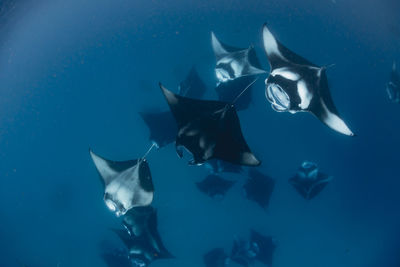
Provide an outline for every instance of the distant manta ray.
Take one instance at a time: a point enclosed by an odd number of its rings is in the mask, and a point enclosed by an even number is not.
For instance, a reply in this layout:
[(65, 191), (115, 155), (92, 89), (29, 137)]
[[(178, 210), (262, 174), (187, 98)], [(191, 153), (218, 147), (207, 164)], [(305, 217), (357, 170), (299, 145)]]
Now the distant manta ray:
[(263, 38), (264, 48), (268, 58), (271, 68), (271, 72), (269, 76), (265, 81), (266, 87), (266, 97), (275, 111), (282, 112), (287, 111), (291, 113), (301, 112), (302, 111), (311, 113), (330, 128), (340, 133), (350, 136), (354, 136), (354, 134), (340, 117), (331, 97), (326, 74), (326, 67), (320, 67), (307, 60), (291, 51), (279, 42), (270, 31), (266, 25), (263, 26)]

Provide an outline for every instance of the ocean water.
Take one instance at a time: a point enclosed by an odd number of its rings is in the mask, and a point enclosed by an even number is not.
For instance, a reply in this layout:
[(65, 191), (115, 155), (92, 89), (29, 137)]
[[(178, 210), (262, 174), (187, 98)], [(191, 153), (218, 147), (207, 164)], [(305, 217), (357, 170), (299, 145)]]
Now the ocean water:
[[(174, 91), (194, 64), (208, 87), (206, 99), (216, 99), (214, 70), (215, 60), (210, 43), (210, 32), (214, 31), (221, 40), (234, 46), (245, 47), (253, 44), (263, 67), (269, 72), (269, 65), (262, 47), (261, 29), (264, 21), (286, 46), (318, 65), (336, 64), (327, 73), (333, 98), (340, 113), (357, 136), (349, 137), (333, 132), (309, 114), (278, 113), (272, 110), (264, 95), (264, 81), (267, 75), (262, 75), (253, 88), (253, 101), (250, 108), (239, 113), (243, 132), (252, 150), (263, 162), (259, 169), (276, 180), (276, 186), (266, 211), (243, 197), (241, 187), (246, 177), (236, 177), (237, 182), (221, 202), (213, 200), (198, 191), (194, 183), (208, 175), (205, 168), (188, 166), (186, 161), (178, 158), (173, 145), (151, 152), (148, 157), (156, 192), (153, 206), (158, 209), (159, 230), (164, 243), (176, 259), (155, 261), (150, 266), (203, 267), (203, 254), (217, 246), (229, 251), (235, 237), (247, 237), (250, 229), (273, 236), (278, 242), (272, 267), (306, 266), (311, 267), (351, 267), (400, 266), (400, 106), (389, 102), (385, 90), (393, 61), (400, 62), (400, 2), (393, 0), (248, 0), (186, 0), (67, 0), (16, 1), (0, 1), (0, 226), (0, 266), (106, 266), (100, 258), (101, 244), (107, 243), (117, 247), (122, 245), (109, 229), (120, 226), (120, 220), (108, 210), (103, 201), (103, 189), (88, 152), (89, 147), (108, 158), (121, 160), (141, 157), (150, 145), (149, 132), (137, 112), (149, 109), (167, 110), (168, 106), (158, 87), (158, 81)], [(315, 199), (305, 201), (288, 182), (304, 159), (317, 162), (322, 171), (333, 176), (334, 180)]]

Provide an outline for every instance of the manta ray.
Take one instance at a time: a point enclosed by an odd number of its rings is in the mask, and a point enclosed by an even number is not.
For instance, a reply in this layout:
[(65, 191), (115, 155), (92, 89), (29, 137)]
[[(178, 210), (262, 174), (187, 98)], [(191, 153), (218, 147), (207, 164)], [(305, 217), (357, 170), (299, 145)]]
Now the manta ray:
[(220, 42), (217, 38), (213, 32), (211, 32), (211, 42), (212, 46), (216, 59), (216, 63), (215, 72), (218, 84), (228, 82), (244, 76), (249, 76), (261, 74), (266, 72), (262, 69), (258, 60), (253, 45), (246, 49), (238, 48), (227, 45)]
[(149, 166), (145, 157), (136, 160), (120, 161), (112, 161), (99, 156), (90, 149), (90, 154), (100, 176), (104, 186), (104, 200), (107, 207), (119, 217), (134, 207), (147, 206), (152, 203), (154, 192), (154, 188)]
[(189, 162), (190, 165), (201, 165), (211, 159), (220, 159), (234, 164), (252, 166), (257, 166), (261, 164), (251, 151), (244, 138), (242, 133), (238, 116), (235, 108), (233, 104), (219, 101), (193, 99), (177, 95), (170, 91), (160, 84), (160, 87), (167, 101), (178, 126), (178, 130), (175, 143), (177, 153), (179, 157), (183, 157), (184, 149), (192, 155), (192, 159)]
[(290, 184), (294, 187), (303, 198), (307, 199), (311, 199), (318, 195), (333, 178), (333, 177), (320, 172), (319, 171), (317, 164), (312, 162), (306, 161), (303, 162), (296, 175), (289, 180)]
[(287, 111), (291, 113), (302, 112), (309, 112), (316, 116), (318, 119), (332, 129), (345, 135), (354, 136), (353, 132), (349, 128), (341, 118), (335, 106), (330, 93), (326, 72), (326, 67), (320, 67), (312, 63), (306, 59), (296, 54), (287, 48), (278, 41), (265, 24), (263, 30), (263, 38), (264, 48), (270, 64), (271, 71), (268, 77), (265, 81), (266, 87), (265, 95), (274, 110), (280, 112)]

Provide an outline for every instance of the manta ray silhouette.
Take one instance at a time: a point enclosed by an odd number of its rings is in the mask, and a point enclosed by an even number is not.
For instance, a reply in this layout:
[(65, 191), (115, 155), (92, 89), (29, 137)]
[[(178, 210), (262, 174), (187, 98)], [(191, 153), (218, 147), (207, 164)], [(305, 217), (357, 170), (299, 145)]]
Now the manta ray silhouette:
[(160, 87), (167, 101), (178, 126), (178, 132), (175, 143), (177, 152), (179, 157), (183, 158), (183, 147), (194, 157), (189, 162), (190, 165), (200, 165), (211, 159), (220, 159), (235, 164), (251, 166), (257, 166), (261, 163), (252, 153), (243, 136), (236, 110), (233, 104), (218, 101), (204, 100), (200, 100), (183, 97), (173, 93), (160, 84)]
[(240, 77), (247, 76), (256, 75), (266, 73), (262, 68), (257, 58), (253, 45), (246, 49), (238, 48), (227, 45), (220, 42), (217, 38), (213, 32), (211, 32), (211, 42), (214, 53), (216, 58), (216, 62), (215, 73), (219, 84), (224, 82), (231, 81)]
[(333, 177), (320, 172), (319, 171), (317, 164), (313, 163), (314, 162), (304, 161), (300, 167), (296, 175), (289, 180), (290, 184), (297, 190), (300, 195), (306, 199), (311, 199), (318, 195), (333, 178)]
[(125, 161), (114, 161), (108, 160), (99, 156), (90, 150), (90, 154), (100, 176), (105, 188), (104, 200), (108, 208), (118, 216), (124, 215), (126, 212), (135, 207), (150, 205), (153, 199), (154, 192), (154, 188), (149, 166), (145, 158)]
[(331, 97), (326, 74), (326, 67), (320, 67), (312, 63), (291, 51), (279, 42), (270, 31), (266, 25), (263, 26), (263, 38), (264, 48), (270, 64), (271, 70), (270, 74), (265, 81), (266, 87), (266, 97), (274, 110), (280, 112), (286, 111), (293, 113), (302, 111), (311, 113), (330, 128), (340, 133), (350, 136), (354, 136), (354, 134), (340, 117)]

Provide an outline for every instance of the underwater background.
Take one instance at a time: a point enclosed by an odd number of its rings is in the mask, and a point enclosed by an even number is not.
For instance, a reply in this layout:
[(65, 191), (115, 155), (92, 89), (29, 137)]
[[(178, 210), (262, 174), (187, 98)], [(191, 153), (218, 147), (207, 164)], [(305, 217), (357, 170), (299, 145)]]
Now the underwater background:
[[(261, 76), (253, 88), (253, 103), (249, 109), (239, 112), (243, 132), (251, 149), (262, 161), (260, 169), (277, 181), (267, 210), (262, 209), (242, 196), (241, 187), (245, 177), (237, 177), (237, 183), (222, 201), (216, 201), (199, 192), (194, 184), (208, 175), (205, 168), (188, 166), (186, 162), (178, 158), (173, 144), (148, 155), (155, 188), (154, 206), (158, 212), (158, 227), (164, 243), (176, 259), (155, 261), (151, 266), (204, 266), (202, 255), (214, 247), (224, 247), (228, 252), (235, 237), (247, 237), (250, 229), (275, 237), (278, 244), (273, 261), (273, 267), (305, 266), (310, 267), (357, 266), (400, 266), (400, 106), (389, 102), (385, 90), (393, 61), (400, 62), (400, 2), (393, 0), (248, 0), (186, 0), (68, 0), (0, 1), (0, 266), (105, 266), (99, 255), (101, 244), (106, 241), (118, 246), (120, 242), (108, 229), (120, 226), (120, 220), (104, 206), (102, 185), (88, 152), (89, 147), (108, 158), (122, 160), (140, 157), (150, 147), (149, 132), (137, 112), (150, 109), (166, 110), (168, 107), (158, 87), (160, 81), (174, 92), (194, 64), (208, 87), (206, 99), (216, 99), (214, 70), (215, 60), (210, 43), (210, 32), (214, 31), (224, 42), (241, 47), (253, 44), (264, 69), (269, 70), (269, 65), (262, 47), (261, 28), (265, 21), (285, 45), (319, 65), (336, 64), (327, 71), (332, 96), (343, 118), (357, 135), (353, 138), (336, 133), (308, 114), (278, 113), (272, 110), (264, 95), (266, 75)], [(315, 198), (309, 201), (302, 198), (288, 182), (304, 159), (316, 162), (322, 171), (333, 176), (334, 180)]]

